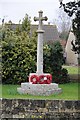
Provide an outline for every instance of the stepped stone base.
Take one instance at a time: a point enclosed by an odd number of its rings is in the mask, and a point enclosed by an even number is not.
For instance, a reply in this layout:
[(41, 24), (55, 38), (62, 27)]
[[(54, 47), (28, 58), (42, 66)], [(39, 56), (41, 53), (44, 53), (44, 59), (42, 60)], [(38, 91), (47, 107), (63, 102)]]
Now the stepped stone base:
[(21, 83), (21, 88), (17, 88), (18, 93), (23, 94), (28, 94), (35, 95), (39, 95), (48, 96), (52, 94), (58, 94), (62, 92), (62, 89), (60, 88), (58, 88), (58, 84), (54, 83), (48, 84), (33, 84), (29, 83), (25, 82), (27, 83)]

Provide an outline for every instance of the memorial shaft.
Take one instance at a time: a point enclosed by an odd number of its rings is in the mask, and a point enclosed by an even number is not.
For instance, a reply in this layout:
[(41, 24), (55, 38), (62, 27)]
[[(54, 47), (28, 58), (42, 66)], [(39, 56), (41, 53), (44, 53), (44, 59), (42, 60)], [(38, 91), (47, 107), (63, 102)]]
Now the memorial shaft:
[(47, 18), (48, 17), (43, 17), (42, 14), (43, 16), (43, 11), (39, 11), (39, 17), (34, 17), (34, 21), (39, 21), (39, 24), (37, 32), (38, 34), (37, 48), (37, 74), (43, 74), (43, 36), (44, 30), (42, 28), (42, 21), (45, 20), (46, 22)]

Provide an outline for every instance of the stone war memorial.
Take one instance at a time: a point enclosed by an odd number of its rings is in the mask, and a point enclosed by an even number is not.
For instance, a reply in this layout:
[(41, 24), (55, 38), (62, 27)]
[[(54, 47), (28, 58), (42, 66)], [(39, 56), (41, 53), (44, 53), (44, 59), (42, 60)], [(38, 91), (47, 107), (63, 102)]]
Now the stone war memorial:
[(39, 24), (37, 32), (38, 33), (37, 48), (37, 69), (36, 73), (30, 73), (29, 76), (29, 82), (21, 83), (21, 87), (19, 88), (17, 88), (18, 93), (23, 94), (39, 95), (42, 95), (47, 96), (53, 94), (58, 94), (62, 92), (62, 89), (58, 87), (58, 84), (54, 83), (52, 83), (52, 75), (49, 73), (44, 73), (43, 70), (43, 36), (45, 31), (42, 29), (43, 23), (43, 21), (47, 21), (48, 18), (46, 17), (47, 16), (43, 17), (43, 12), (41, 9), (39, 12), (39, 17), (34, 17), (34, 21), (39, 21)]

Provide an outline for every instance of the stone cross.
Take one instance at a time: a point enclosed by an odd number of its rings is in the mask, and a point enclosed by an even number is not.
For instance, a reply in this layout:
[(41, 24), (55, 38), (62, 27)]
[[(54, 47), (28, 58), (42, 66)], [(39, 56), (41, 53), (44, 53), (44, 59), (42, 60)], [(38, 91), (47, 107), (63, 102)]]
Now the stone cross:
[(39, 21), (38, 31), (37, 29), (38, 36), (37, 49), (37, 72), (36, 72), (38, 75), (43, 74), (43, 36), (44, 30), (42, 28), (42, 21), (45, 20), (46, 22), (48, 18), (46, 17), (47, 16), (43, 17), (43, 11), (40, 10), (39, 13), (39, 17), (34, 17), (34, 21)]

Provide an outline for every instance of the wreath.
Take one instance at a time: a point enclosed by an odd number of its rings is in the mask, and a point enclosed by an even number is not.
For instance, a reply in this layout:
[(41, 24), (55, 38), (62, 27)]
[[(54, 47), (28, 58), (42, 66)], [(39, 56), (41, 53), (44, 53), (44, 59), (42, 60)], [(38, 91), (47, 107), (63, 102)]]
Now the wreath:
[(50, 74), (51, 75), (46, 75), (47, 78), (46, 83), (49, 84), (52, 82), (52, 75)]
[[(39, 78), (39, 83), (42, 84), (50, 84), (52, 81), (52, 75), (40, 75)], [(46, 77), (46, 81), (45, 79)]]
[(35, 75), (31, 75), (30, 78), (30, 82), (33, 84), (50, 84), (52, 81), (52, 75), (51, 74), (49, 75), (39, 75), (41, 76)]
[(44, 78), (45, 76), (44, 75), (40, 75), (39, 78), (39, 83), (41, 84), (45, 84)]
[(32, 82), (32, 84), (37, 84), (39, 80), (37, 75), (32, 75), (30, 78), (30, 82)]

